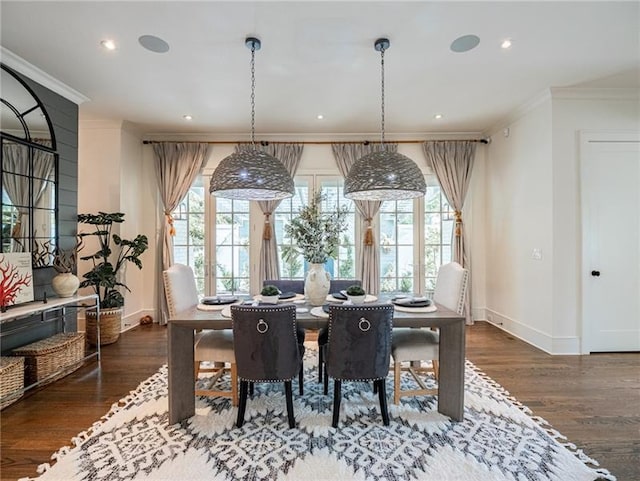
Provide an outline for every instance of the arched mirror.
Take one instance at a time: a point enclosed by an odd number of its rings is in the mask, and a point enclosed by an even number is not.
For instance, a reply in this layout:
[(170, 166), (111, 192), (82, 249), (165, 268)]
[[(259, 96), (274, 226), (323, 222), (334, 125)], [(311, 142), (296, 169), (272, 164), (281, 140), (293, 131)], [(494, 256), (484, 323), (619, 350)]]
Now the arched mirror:
[(2, 188), (1, 206), (2, 218), (2, 228), (0, 232), (0, 241), (2, 252), (31, 252), (33, 268), (50, 266), (57, 239), (57, 189), (56, 185), (58, 157), (55, 148), (55, 139), (48, 116), (42, 104), (34, 93), (22, 79), (6, 66), (2, 65), (0, 81), (2, 85), (0, 137), (1, 147), (0, 175)]

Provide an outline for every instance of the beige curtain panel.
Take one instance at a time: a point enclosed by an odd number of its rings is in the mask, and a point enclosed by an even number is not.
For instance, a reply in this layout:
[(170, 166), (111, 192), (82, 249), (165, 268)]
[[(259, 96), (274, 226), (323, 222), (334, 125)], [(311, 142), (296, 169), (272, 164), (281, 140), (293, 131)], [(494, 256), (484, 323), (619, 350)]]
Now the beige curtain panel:
[(428, 141), (423, 143), (423, 149), (428, 165), (435, 174), (447, 200), (454, 209), (455, 222), (452, 242), (453, 252), (453, 260), (469, 270), (469, 275), (466, 304), (467, 325), (472, 323), (471, 310), (471, 285), (472, 275), (469, 256), (469, 251), (466, 240), (462, 212), (472, 173), (477, 142), (471, 141)]
[(155, 156), (155, 169), (159, 191), (161, 196), (163, 211), (163, 219), (158, 250), (158, 259), (156, 277), (158, 285), (158, 293), (157, 310), (160, 324), (166, 324), (168, 319), (168, 312), (162, 279), (162, 272), (170, 267), (173, 263), (173, 237), (175, 231), (171, 214), (188, 192), (195, 179), (202, 171), (208, 159), (209, 145), (205, 143), (160, 142), (153, 144), (153, 148)]

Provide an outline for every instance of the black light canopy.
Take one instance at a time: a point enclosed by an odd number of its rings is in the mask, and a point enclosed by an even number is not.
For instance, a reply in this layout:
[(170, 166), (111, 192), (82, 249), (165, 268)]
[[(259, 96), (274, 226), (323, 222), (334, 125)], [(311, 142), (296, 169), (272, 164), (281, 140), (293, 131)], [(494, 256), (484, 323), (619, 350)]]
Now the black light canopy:
[(251, 138), (252, 148), (236, 152), (223, 159), (213, 173), (210, 184), (210, 193), (219, 197), (240, 200), (278, 200), (294, 196), (294, 182), (287, 170), (280, 160), (263, 151), (255, 149), (255, 51), (261, 48), (261, 41), (254, 37), (246, 37), (245, 44), (251, 51)]

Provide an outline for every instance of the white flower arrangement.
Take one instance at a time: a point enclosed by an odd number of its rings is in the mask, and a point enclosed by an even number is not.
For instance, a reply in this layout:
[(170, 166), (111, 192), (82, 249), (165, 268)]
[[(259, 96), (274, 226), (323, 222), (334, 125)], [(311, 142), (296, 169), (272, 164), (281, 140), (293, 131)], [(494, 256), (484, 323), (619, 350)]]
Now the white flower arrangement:
[(323, 213), (321, 207), (322, 200), (326, 198), (320, 190), (310, 200), (309, 204), (300, 209), (298, 217), (293, 218), (290, 223), (284, 226), (285, 234), (292, 239), (292, 250), (297, 254), (301, 254), (307, 262), (312, 263), (324, 264), (328, 258), (337, 258), (338, 248), (340, 244), (340, 234), (346, 230), (346, 216), (348, 212), (347, 207), (338, 207), (336, 211)]

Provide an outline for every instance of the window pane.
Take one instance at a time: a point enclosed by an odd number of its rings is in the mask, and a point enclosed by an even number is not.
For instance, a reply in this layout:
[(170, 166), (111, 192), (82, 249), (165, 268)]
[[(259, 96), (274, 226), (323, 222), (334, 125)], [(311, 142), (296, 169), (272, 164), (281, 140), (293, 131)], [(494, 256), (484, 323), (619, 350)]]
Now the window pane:
[(204, 250), (205, 238), (204, 197), (205, 193), (202, 176), (198, 176), (188, 192), (172, 213), (175, 235), (173, 239), (174, 251), (174, 262), (192, 266), (196, 280), (197, 289), (200, 294), (205, 294), (205, 261)]
[(340, 246), (338, 250), (338, 258), (329, 261), (325, 267), (333, 279), (353, 279), (355, 275), (355, 220), (356, 212), (355, 205), (353, 201), (344, 197), (343, 193), (344, 187), (344, 180), (340, 177), (322, 178), (320, 182), (320, 188), (327, 198), (323, 201), (322, 208), (325, 211), (335, 211), (339, 206), (347, 209), (348, 213), (346, 217), (346, 230), (342, 233)]
[(381, 281), (381, 292), (393, 292), (397, 291), (408, 292), (413, 292), (413, 264), (414, 246), (413, 199), (398, 201), (387, 201), (382, 203), (380, 218), (380, 231)]
[(250, 271), (249, 244), (250, 222), (249, 209), (250, 205), (249, 201), (216, 198), (216, 221), (215, 230), (216, 260), (216, 293), (249, 294), (249, 277)]
[(425, 201), (425, 223), (424, 241), (425, 289), (430, 292), (434, 289), (438, 270), (441, 265), (451, 261), (451, 246), (453, 227), (453, 213), (436, 179), (434, 175), (429, 179)]

